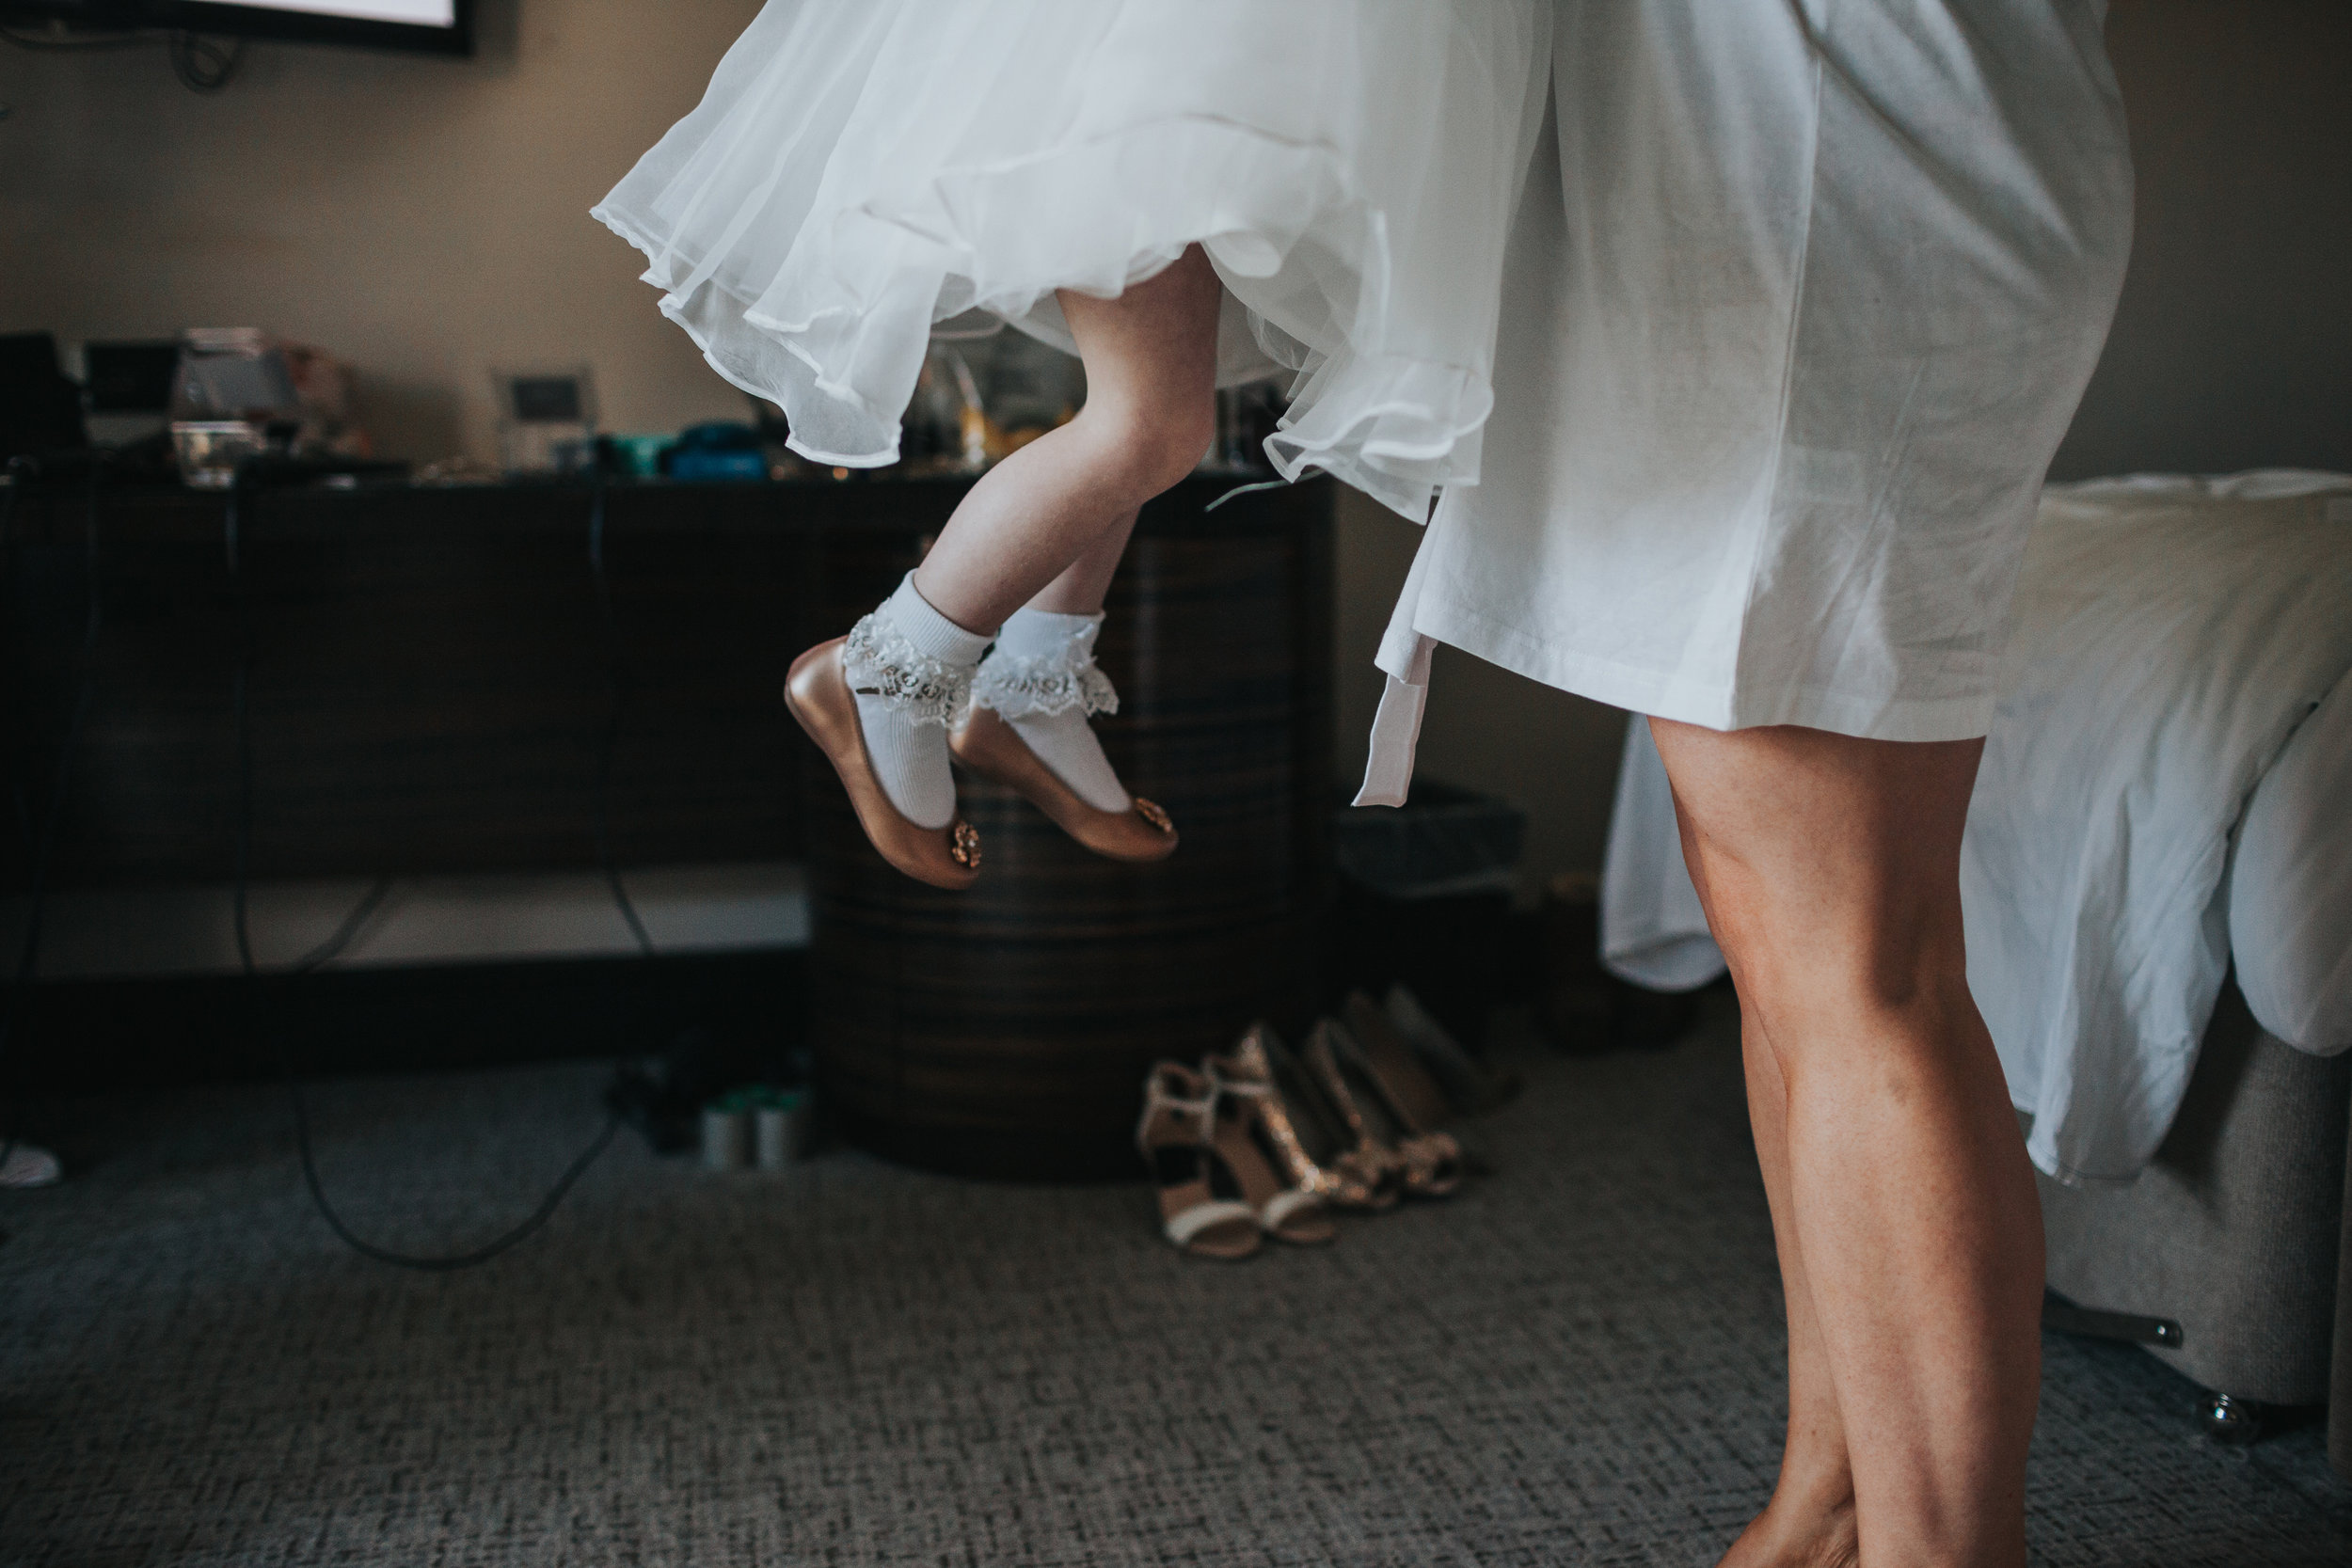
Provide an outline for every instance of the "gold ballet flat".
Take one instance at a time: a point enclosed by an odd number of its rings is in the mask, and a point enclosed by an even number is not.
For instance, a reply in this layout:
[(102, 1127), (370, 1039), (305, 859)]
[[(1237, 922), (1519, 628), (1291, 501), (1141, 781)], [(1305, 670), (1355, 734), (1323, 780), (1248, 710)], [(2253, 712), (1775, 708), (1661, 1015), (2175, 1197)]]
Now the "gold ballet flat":
[(878, 778), (863, 736), (855, 702), (841, 663), (845, 639), (837, 638), (811, 648), (795, 659), (788, 672), (784, 696), (789, 712), (828, 758), (842, 782), (860, 824), (877, 851), (895, 868), (918, 880), (950, 892), (968, 889), (978, 877), (981, 859), (977, 831), (959, 816), (946, 827), (927, 829), (911, 822), (892, 805)]
[(1110, 860), (1147, 863), (1166, 859), (1177, 847), (1178, 835), (1167, 813), (1152, 801), (1137, 798), (1127, 812), (1103, 811), (1087, 803), (1031, 751), (1012, 725), (993, 710), (976, 704), (948, 737), (954, 758), (976, 773), (1022, 795), (1083, 847)]

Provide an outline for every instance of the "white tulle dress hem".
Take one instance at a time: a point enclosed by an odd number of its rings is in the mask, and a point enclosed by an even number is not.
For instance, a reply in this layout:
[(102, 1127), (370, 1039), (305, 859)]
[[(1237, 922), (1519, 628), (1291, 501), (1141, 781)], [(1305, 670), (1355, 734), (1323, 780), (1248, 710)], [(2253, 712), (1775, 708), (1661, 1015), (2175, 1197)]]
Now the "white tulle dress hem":
[[(1265, 446), (1270, 464), (1289, 481), (1320, 468), (1420, 522), (1439, 485), (1476, 483), (1479, 434), (1492, 406), (1492, 389), (1478, 370), (1358, 347), (1386, 339), (1393, 266), (1384, 216), (1370, 205), (1333, 150), (1285, 142), (1243, 126), (1180, 116), (992, 166), (943, 170), (907, 196), (869, 198), (803, 235), (790, 262), (760, 296), (746, 299), (726, 286), (726, 257), (691, 252), (683, 233), (623, 205), (627, 183), (591, 214), (648, 258), (642, 279), (662, 292), (660, 306), (728, 383), (787, 410), (791, 451), (825, 466), (872, 467), (898, 462), (899, 423), (932, 325), (978, 310), (1074, 354), (1057, 297), (1061, 290), (1111, 298), (1157, 274), (1196, 243), (1203, 247), (1230, 293), (1217, 358), (1220, 386), (1289, 375), (1293, 406)], [(1354, 322), (1336, 324), (1327, 299), (1301, 294), (1288, 269), (1303, 245), (1314, 248), (1322, 276), (1337, 267), (1358, 292)], [(1308, 201), (1246, 203), (1250, 194), (1311, 192)], [(1041, 209), (1081, 217), (1041, 226)]]

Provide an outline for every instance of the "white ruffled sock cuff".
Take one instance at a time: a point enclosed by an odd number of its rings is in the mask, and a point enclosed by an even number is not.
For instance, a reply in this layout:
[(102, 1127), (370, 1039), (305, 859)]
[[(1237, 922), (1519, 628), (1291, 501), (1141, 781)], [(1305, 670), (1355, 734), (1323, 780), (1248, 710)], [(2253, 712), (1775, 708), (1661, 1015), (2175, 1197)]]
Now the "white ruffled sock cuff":
[(919, 654), (951, 664), (977, 664), (992, 641), (991, 635), (969, 631), (942, 614), (926, 600), (915, 586), (914, 572), (910, 571), (891, 596), (883, 602), (879, 612), (888, 617)]
[(911, 571), (891, 596), (852, 628), (845, 646), (842, 662), (851, 688), (862, 697), (881, 700), (916, 723), (947, 725), (956, 721), (970, 700), (973, 673), (990, 641), (989, 636), (965, 630), (934, 609), (918, 594)]
[(995, 641), (998, 649), (1015, 657), (1032, 657), (1057, 653), (1074, 643), (1082, 657), (1090, 657), (1095, 639), (1106, 616), (1101, 611), (1084, 615), (1049, 612), (1024, 607), (1008, 618)]
[(1075, 714), (1115, 713), (1119, 707), (1116, 690), (1093, 660), (1093, 647), (1104, 618), (1101, 611), (1090, 615), (1061, 614), (1023, 608), (1008, 619), (974, 678), (973, 699), (1009, 720)]

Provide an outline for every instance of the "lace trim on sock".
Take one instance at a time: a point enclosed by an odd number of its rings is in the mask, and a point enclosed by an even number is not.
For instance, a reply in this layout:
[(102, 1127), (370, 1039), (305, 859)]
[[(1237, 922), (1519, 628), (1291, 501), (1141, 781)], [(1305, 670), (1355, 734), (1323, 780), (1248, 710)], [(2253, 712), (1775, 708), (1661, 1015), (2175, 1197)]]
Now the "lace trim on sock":
[(1117, 713), (1120, 700), (1111, 682), (1094, 662), (1091, 650), (1097, 626), (1089, 624), (1072, 632), (1060, 646), (1040, 655), (1016, 657), (995, 648), (980, 664), (972, 681), (971, 700), (1008, 720), (1057, 716), (1075, 711), (1088, 715)]
[(865, 615), (850, 632), (842, 653), (844, 673), (854, 693), (880, 695), (917, 725), (949, 726), (959, 721), (973, 699), (974, 673), (972, 666), (956, 665), (920, 653), (887, 619), (877, 612)]

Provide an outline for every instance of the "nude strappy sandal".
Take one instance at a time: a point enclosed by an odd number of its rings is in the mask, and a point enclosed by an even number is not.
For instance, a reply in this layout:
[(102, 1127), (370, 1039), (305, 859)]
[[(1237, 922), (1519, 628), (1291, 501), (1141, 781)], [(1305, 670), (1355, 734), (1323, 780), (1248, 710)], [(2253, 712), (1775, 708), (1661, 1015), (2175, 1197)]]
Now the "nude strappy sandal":
[(1162, 861), (1175, 850), (1179, 837), (1168, 814), (1154, 802), (1137, 797), (1127, 811), (1106, 812), (1086, 802), (1033, 752), (1013, 726), (993, 709), (976, 703), (948, 736), (951, 753), (963, 767), (1023, 796), (1083, 847), (1104, 858), (1135, 863)]
[(1350, 992), (1342, 1008), (1342, 1022), (1385, 1091), (1417, 1131), (1440, 1128), (1454, 1118), (1454, 1110), (1439, 1082), (1427, 1070), (1408, 1039), (1391, 1019), (1361, 991)]
[(1156, 1063), (1147, 1080), (1145, 1103), (1136, 1134), (1137, 1148), (1152, 1171), (1158, 1193), (1163, 1232), (1170, 1243), (1194, 1255), (1234, 1260), (1252, 1256), (1260, 1247), (1260, 1211), (1244, 1199), (1242, 1184), (1216, 1148), (1216, 1090), (1203, 1077), (1175, 1062)]
[(1336, 1238), (1337, 1228), (1327, 1210), (1327, 1196), (1315, 1186), (1290, 1178), (1285, 1156), (1298, 1142), (1281, 1102), (1267, 1081), (1220, 1072), (1216, 1057), (1204, 1059), (1203, 1071), (1214, 1092), (1215, 1148), (1233, 1173), (1263, 1231), (1290, 1244), (1323, 1244)]
[(862, 829), (884, 860), (902, 873), (940, 889), (961, 892), (978, 879), (981, 857), (978, 832), (959, 815), (945, 828), (924, 829), (908, 820), (891, 803), (873, 767), (841, 659), (846, 638), (836, 638), (805, 651), (791, 665), (784, 693), (788, 710), (832, 763), (846, 790)]

